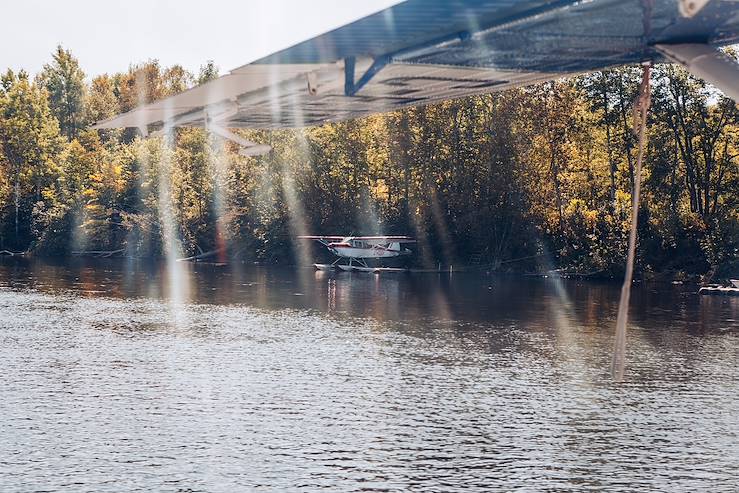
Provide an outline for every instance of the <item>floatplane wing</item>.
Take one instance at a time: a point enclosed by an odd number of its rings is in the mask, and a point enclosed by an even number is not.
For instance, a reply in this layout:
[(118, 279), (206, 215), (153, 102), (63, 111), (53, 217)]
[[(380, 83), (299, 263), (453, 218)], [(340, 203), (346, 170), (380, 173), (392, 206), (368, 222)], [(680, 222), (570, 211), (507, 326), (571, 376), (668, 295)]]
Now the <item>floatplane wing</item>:
[(309, 235), (302, 235), (297, 237), (299, 239), (311, 240), (334, 241), (340, 241), (348, 237), (345, 236), (331, 236)]
[(739, 42), (739, 2), (731, 0), (409, 0), (236, 69), (219, 78), (169, 98), (140, 107), (97, 124), (95, 128), (138, 127), (144, 134), (167, 127), (186, 126), (204, 127), (243, 146), (242, 154), (253, 155), (268, 151), (270, 147), (243, 140), (227, 128), (286, 128), (310, 126), (470, 95), (488, 93), (568, 75), (645, 62), (676, 61), (711, 82), (735, 99), (739, 99), (739, 71), (735, 62), (724, 57), (714, 47)]
[(415, 239), (405, 236), (356, 236), (351, 239), (361, 241), (368, 245), (383, 245), (391, 243), (396, 243), (400, 244), (409, 243), (416, 243)]
[(296, 236), (298, 239), (309, 240), (313, 240), (325, 242), (341, 241), (346, 240), (353, 240), (362, 241), (369, 245), (375, 245), (391, 243), (416, 243), (416, 240), (407, 236), (334, 236), (309, 235)]

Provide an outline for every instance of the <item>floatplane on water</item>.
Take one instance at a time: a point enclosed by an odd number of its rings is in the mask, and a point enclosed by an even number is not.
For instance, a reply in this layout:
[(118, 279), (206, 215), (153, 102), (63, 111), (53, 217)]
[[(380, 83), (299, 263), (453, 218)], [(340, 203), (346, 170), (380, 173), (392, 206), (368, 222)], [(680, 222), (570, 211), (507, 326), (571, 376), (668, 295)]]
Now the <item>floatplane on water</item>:
[[(367, 264), (367, 260), (393, 258), (412, 254), (410, 249), (402, 247), (404, 244), (415, 243), (415, 239), (405, 236), (313, 236), (298, 236), (299, 239), (316, 241), (327, 248), (337, 258), (332, 264), (313, 264), (319, 270), (329, 270), (340, 269), (346, 271), (355, 271), (374, 272), (380, 270), (386, 271), (391, 270), (403, 271), (405, 269), (396, 269), (384, 267), (371, 267)], [(349, 261), (343, 264), (342, 261)]]

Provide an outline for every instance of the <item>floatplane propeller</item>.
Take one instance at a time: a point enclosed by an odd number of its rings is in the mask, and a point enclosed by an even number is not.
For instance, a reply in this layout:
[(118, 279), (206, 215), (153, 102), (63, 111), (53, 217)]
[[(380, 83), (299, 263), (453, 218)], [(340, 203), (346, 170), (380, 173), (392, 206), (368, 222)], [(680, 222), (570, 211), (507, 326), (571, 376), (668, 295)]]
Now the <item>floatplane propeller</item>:
[[(327, 248), (337, 259), (331, 264), (314, 264), (318, 270), (329, 270), (337, 268), (347, 270), (371, 271), (376, 270), (367, 265), (366, 259), (384, 259), (410, 255), (412, 250), (403, 247), (404, 244), (415, 243), (415, 239), (405, 236), (319, 236), (310, 235), (306, 236), (299, 236), (298, 239), (316, 241)], [(343, 260), (348, 260), (348, 264), (339, 263)]]

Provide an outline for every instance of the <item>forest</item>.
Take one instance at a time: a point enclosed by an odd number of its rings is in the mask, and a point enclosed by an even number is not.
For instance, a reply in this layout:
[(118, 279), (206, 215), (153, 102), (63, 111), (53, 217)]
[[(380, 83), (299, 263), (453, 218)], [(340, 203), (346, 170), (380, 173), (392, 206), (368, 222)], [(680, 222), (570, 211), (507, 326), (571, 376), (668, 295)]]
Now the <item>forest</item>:
[[(308, 261), (294, 236), (301, 234), (407, 234), (419, 239), (413, 261), (421, 265), (482, 265), (502, 271), (535, 272), (550, 269), (590, 276), (615, 277), (623, 274), (637, 151), (630, 110), (641, 80), (641, 68), (629, 67), (322, 126), (295, 130), (242, 130), (243, 137), (274, 147), (267, 156), (243, 157), (225, 141), (198, 128), (181, 128), (166, 136), (142, 138), (136, 130), (91, 130), (92, 123), (216, 78), (219, 70), (209, 61), (195, 75), (178, 66), (164, 67), (154, 60), (132, 65), (126, 72), (88, 76), (72, 53), (59, 46), (38, 75), (8, 68), (0, 78), (0, 250), (44, 256), (66, 256), (82, 252), (99, 252), (136, 257), (187, 256), (214, 251), (231, 260), (267, 263), (299, 263)], [(739, 111), (732, 101), (675, 65), (657, 65), (652, 72), (653, 89), (638, 230), (637, 272), (644, 278), (725, 278), (739, 274)]]

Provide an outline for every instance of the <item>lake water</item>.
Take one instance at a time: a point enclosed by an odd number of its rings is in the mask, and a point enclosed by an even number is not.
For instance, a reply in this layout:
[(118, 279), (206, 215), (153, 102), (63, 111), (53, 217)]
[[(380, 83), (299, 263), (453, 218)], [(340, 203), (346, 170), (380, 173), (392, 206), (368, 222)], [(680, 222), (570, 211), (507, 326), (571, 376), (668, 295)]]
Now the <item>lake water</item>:
[(291, 491), (592, 491), (739, 492), (739, 298), (699, 297), (694, 286), (636, 285), (632, 300), (626, 380), (615, 384), (609, 373), (619, 288), (617, 284), (465, 274), (327, 274), (305, 269), (177, 264), (175, 270), (123, 260), (58, 264), (4, 258), (0, 263), (0, 491), (180, 492)]

